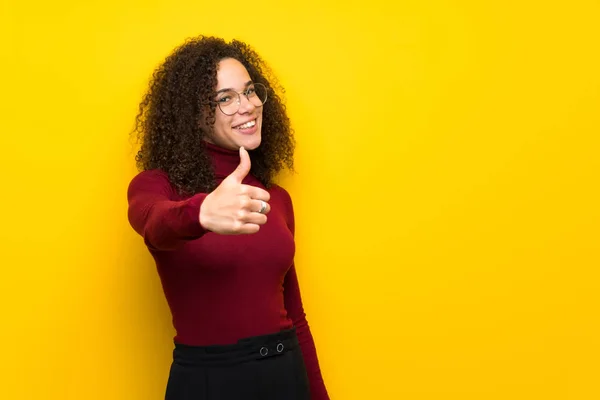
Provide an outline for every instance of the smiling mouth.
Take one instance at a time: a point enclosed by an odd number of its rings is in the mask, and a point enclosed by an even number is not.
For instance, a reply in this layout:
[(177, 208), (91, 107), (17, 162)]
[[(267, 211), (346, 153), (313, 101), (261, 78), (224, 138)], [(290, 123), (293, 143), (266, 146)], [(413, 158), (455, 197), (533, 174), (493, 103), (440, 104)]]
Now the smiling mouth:
[(256, 119), (254, 119), (243, 124), (232, 127), (235, 129), (246, 129), (254, 127), (256, 124)]

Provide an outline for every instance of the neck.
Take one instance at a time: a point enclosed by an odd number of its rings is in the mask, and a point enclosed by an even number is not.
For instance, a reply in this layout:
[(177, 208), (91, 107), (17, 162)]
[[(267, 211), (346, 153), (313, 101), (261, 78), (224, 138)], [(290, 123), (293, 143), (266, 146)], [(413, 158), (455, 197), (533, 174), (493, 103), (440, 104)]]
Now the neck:
[(223, 179), (229, 175), (238, 167), (240, 161), (239, 150), (234, 150), (226, 149), (208, 142), (204, 142), (207, 153), (213, 164), (216, 178)]

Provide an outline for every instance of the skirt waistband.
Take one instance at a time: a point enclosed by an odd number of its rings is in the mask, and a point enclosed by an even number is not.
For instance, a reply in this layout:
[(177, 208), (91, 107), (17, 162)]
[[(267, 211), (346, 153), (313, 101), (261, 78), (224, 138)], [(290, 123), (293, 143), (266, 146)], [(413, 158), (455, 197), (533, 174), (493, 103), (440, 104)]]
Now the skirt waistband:
[(176, 343), (173, 353), (173, 359), (175, 363), (182, 365), (195, 366), (218, 365), (225, 365), (238, 364), (247, 361), (277, 356), (298, 348), (299, 346), (295, 328), (293, 328), (276, 333), (240, 339), (237, 343), (228, 345), (194, 346)]

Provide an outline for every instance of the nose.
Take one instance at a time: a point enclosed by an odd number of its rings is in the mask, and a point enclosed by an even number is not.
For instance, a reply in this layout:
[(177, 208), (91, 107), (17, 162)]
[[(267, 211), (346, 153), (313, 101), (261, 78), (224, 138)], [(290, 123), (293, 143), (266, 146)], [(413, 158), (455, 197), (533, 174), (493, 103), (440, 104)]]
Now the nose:
[(239, 108), (238, 112), (241, 114), (249, 113), (253, 111), (256, 107), (247, 97), (246, 95), (240, 94), (239, 95)]

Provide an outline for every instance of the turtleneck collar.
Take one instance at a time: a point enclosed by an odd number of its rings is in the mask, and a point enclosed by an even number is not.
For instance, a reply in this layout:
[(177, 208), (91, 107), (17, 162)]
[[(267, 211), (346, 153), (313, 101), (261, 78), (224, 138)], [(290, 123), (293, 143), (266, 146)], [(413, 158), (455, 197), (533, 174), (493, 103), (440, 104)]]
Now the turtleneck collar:
[(229, 150), (208, 142), (204, 142), (205, 148), (213, 163), (216, 178), (223, 179), (232, 173), (238, 166), (240, 162), (239, 150)]

